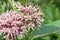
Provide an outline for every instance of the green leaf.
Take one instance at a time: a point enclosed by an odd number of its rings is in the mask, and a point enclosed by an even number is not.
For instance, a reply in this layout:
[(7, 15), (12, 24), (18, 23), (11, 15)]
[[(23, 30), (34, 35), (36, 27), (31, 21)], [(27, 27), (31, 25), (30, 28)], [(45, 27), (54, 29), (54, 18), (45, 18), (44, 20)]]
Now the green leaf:
[(4, 12), (5, 11), (6, 3), (4, 2), (2, 6), (1, 11)]
[(5, 40), (7, 38), (4, 38), (5, 34), (1, 33), (3, 34), (0, 34), (0, 40)]
[(23, 40), (24, 36), (23, 38), (23, 35), (19, 35), (18, 37), (17, 35), (17, 40)]
[(42, 27), (38, 28), (40, 29), (35, 29), (34, 31), (29, 34), (31, 40), (36, 39), (34, 38), (45, 36), (52, 33), (56, 33), (59, 29), (60, 31), (60, 27), (50, 26), (46, 26)]
[[(57, 20), (51, 23), (45, 25), (49, 26), (55, 26), (60, 27), (60, 20)], [(56, 33), (59, 34), (60, 34), (60, 30)]]
[(45, 23), (51, 23), (52, 22), (60, 19), (60, 11), (55, 5), (51, 4), (49, 5), (45, 5), (45, 7), (43, 9), (45, 16)]
[(40, 37), (33, 39), (36, 40), (50, 40), (50, 37), (48, 36), (44, 36), (46, 37)]
[(20, 0), (21, 4), (24, 5), (27, 3), (28, 3), (29, 0)]
[(45, 25), (49, 26), (55, 26), (60, 27), (60, 20), (57, 20), (51, 23)]
[(15, 7), (14, 0), (7, 0), (7, 1), (9, 5), (12, 10), (15, 10)]

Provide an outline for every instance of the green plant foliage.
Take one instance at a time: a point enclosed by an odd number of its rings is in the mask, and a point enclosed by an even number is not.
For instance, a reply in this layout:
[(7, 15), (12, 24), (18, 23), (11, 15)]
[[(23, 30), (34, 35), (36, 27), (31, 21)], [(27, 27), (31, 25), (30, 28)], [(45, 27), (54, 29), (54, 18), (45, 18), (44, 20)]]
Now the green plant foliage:
[(29, 0), (20, 0), (21, 4), (24, 5), (27, 3), (28, 3)]
[(39, 37), (47, 36), (49, 34), (55, 33), (60, 30), (60, 27), (50, 26), (44, 26), (38, 29), (36, 29), (29, 34), (31, 39), (31, 40), (36, 38)]
[(50, 37), (48, 36), (44, 36), (46, 37), (40, 37), (33, 39), (36, 40), (50, 40)]
[(44, 5), (46, 6), (42, 8), (45, 15), (45, 23), (51, 23), (52, 22), (60, 19), (60, 15), (59, 17), (60, 13), (59, 9), (54, 6), (56, 5), (50, 5), (52, 4), (48, 5)]
[(55, 26), (60, 27), (60, 20), (57, 20), (53, 22), (45, 25), (48, 25), (46, 26), (52, 25), (50, 26)]
[(24, 37), (21, 35), (19, 35), (19, 37), (18, 35), (16, 40), (24, 40)]
[(5, 34), (0, 34), (0, 40), (5, 40), (5, 37), (4, 39)]

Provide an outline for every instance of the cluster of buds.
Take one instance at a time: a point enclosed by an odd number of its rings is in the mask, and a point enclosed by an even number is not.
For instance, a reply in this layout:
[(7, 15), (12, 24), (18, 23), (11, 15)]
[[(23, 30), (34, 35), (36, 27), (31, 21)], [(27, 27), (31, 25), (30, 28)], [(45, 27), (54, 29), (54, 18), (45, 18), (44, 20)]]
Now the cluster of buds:
[(44, 16), (43, 18), (43, 13), (41, 12), (40, 11), (38, 7), (32, 5), (24, 6), (26, 7), (22, 6), (19, 2), (16, 6), (19, 10), (21, 13), (20, 14), (15, 11), (11, 11), (13, 10), (5, 12), (1, 14), (0, 19), (0, 34), (3, 34), (1, 33), (6, 34), (5, 38), (6, 36), (6, 40), (12, 39), (10, 40), (15, 40), (18, 35), (25, 35), (27, 32), (29, 28), (35, 29), (33, 28), (40, 27), (37, 25), (41, 25), (41, 24), (44, 20), (43, 21)]
[(38, 27), (38, 25), (40, 25), (44, 20), (44, 16), (42, 12), (40, 10), (38, 6), (34, 6), (31, 4), (24, 6), (22, 5), (18, 2), (16, 6), (18, 9), (19, 10), (21, 11), (24, 17), (26, 23), (25, 23), (28, 27), (33, 29), (34, 28)]
[(26, 29), (24, 25), (23, 20), (20, 16), (20, 14), (16, 13), (18, 12), (12, 11), (7, 12), (9, 11), (2, 13), (0, 17), (0, 34), (3, 34), (1, 33), (6, 34), (5, 38), (6, 36), (6, 40), (12, 39), (10, 40), (15, 40), (18, 35), (25, 35), (26, 31)]

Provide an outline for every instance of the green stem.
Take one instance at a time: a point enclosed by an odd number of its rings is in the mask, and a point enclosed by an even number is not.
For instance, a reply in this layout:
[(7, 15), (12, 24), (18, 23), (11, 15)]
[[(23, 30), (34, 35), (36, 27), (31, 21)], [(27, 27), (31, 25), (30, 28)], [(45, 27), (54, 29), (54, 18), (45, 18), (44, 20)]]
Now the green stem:
[(30, 39), (29, 34), (28, 34), (25, 36), (25, 40), (31, 40), (31, 37)]

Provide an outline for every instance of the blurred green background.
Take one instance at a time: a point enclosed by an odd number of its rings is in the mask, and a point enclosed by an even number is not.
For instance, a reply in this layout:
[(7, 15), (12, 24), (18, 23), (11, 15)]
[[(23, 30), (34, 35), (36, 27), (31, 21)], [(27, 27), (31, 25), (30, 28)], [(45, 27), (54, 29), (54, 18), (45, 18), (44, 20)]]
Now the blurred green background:
[[(23, 5), (27, 5), (26, 4), (31, 2), (35, 5), (41, 6), (40, 7), (45, 16), (44, 21), (45, 19), (44, 24), (47, 25), (51, 25), (55, 26), (60, 27), (60, 0), (0, 0), (0, 15), (3, 11), (4, 12), (8, 10), (15, 10), (15, 6), (13, 6), (17, 3), (15, 2), (19, 2)], [(40, 37), (33, 40), (60, 40), (60, 34), (52, 34), (42, 37)]]

